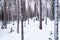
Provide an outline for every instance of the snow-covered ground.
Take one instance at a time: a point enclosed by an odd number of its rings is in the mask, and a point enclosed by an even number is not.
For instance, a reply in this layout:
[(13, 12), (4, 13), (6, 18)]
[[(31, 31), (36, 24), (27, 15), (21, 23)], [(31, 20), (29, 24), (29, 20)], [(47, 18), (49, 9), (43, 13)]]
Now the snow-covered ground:
[[(39, 28), (39, 21), (34, 21), (35, 18), (31, 19), (33, 20), (29, 19), (29, 21), (30, 21), (28, 25), (28, 20), (26, 21), (24, 21), (24, 40), (49, 40), (49, 38), (53, 38), (51, 39), (54, 40), (54, 21), (51, 21), (48, 17), (47, 21), (47, 25), (45, 25), (45, 21), (42, 21), (43, 24), (42, 25), (43, 27), (41, 31)], [(14, 21), (14, 25), (13, 26), (13, 22), (11, 22), (8, 24), (7, 25), (7, 29), (2, 29), (0, 28), (0, 40), (21, 40), (21, 22), (20, 20), (19, 29), (19, 33), (17, 33), (17, 21)], [(11, 33), (10, 34), (11, 27), (12, 27), (14, 31)], [(0, 23), (0, 27), (1, 27), (1, 21)], [(60, 38), (60, 33), (59, 36)], [(60, 26), (60, 24), (58, 25)], [(60, 27), (58, 28), (60, 29)], [(52, 31), (52, 35), (51, 33)], [(59, 21), (59, 23), (60, 23), (60, 22)]]

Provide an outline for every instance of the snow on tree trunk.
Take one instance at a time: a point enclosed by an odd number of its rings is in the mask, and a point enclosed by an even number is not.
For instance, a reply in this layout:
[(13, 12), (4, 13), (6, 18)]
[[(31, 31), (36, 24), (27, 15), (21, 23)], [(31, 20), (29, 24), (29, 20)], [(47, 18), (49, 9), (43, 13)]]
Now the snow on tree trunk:
[(58, 9), (58, 0), (54, 0), (54, 40), (58, 40), (58, 15), (57, 17)]

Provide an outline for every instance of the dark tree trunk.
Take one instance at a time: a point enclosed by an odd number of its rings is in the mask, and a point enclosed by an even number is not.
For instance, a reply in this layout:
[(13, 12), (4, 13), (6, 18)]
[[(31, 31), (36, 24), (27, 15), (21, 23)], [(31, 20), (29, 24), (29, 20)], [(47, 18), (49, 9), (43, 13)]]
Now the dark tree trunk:
[(54, 5), (54, 40), (58, 40), (58, 14), (57, 16), (58, 12), (58, 0), (55, 0), (53, 1)]
[(47, 13), (48, 15), (47, 8), (47, 0), (45, 0), (45, 23), (47, 26)]
[(40, 0), (40, 29), (42, 29), (42, 0)]
[(24, 27), (23, 29), (23, 23), (25, 11), (25, 0), (21, 0), (21, 37), (22, 35), (21, 40), (24, 40), (24, 35), (23, 31)]
[(36, 18), (36, 1), (34, 4), (34, 11), (35, 15), (34, 15)]
[(30, 8), (29, 4), (29, 0), (28, 0), (28, 25), (29, 23), (29, 18), (30, 14), (29, 13), (30, 13), (29, 6)]
[(52, 0), (51, 6), (52, 14), (52, 21), (54, 18), (54, 0)]
[(17, 33), (19, 33), (19, 0), (18, 1), (18, 8), (17, 19)]
[(4, 22), (5, 28), (7, 28), (6, 24), (7, 18), (6, 7), (6, 0), (4, 0)]

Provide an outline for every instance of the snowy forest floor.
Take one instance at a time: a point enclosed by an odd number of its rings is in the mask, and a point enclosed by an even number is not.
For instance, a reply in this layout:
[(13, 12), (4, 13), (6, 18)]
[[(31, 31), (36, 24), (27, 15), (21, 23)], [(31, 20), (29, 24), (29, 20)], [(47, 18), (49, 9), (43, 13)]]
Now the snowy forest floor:
[[(43, 26), (41, 31), (39, 28), (39, 21), (35, 21), (34, 22), (35, 18), (31, 19), (33, 20), (29, 19), (29, 23), (28, 25), (28, 21), (24, 21), (24, 40), (50, 40), (48, 39), (52, 38), (52, 40), (54, 40), (54, 21), (51, 21), (48, 17), (47, 20), (47, 25), (45, 25), (45, 21), (42, 21), (42, 26)], [(19, 33), (17, 33), (17, 21), (14, 21), (14, 26), (12, 20), (8, 25), (7, 23), (7, 29), (2, 29), (0, 28), (0, 40), (21, 40), (21, 22), (20, 20), (19, 27)], [(14, 31), (10, 33), (11, 27), (12, 27)], [(1, 28), (2, 23), (0, 21), (0, 26)], [(59, 32), (59, 40), (60, 38), (60, 31)], [(60, 26), (60, 22), (59, 21), (59, 26)], [(59, 28), (58, 30), (60, 30), (60, 27)], [(51, 33), (52, 31), (52, 35)]]

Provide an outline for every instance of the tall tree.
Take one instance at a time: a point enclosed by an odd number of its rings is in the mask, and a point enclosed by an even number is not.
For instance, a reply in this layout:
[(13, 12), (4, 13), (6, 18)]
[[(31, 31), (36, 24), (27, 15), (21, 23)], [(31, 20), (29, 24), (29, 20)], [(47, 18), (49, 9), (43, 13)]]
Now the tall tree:
[(8, 15), (8, 23), (10, 21), (10, 1), (8, 1), (9, 3), (7, 4), (8, 8), (8, 13), (7, 11)]
[(9, 10), (10, 7), (8, 7), (8, 23), (10, 20), (10, 10), (9, 12), (10, 8)]
[[(17, 11), (16, 0), (14, 0), (15, 10), (14, 11), (16, 17)], [(14, 16), (14, 18), (15, 18), (15, 17)]]
[(4, 0), (4, 22), (5, 28), (7, 28), (6, 24), (7, 18), (5, 17), (7, 16), (6, 12), (7, 14), (6, 9), (6, 0)]
[(38, 4), (38, 0), (34, 0), (35, 4), (34, 2), (34, 8), (35, 12), (34, 10), (36, 18), (37, 19), (38, 8), (37, 10), (38, 6), (37, 8)]
[(12, 11), (11, 9), (12, 13), (12, 19), (14, 25), (14, 14), (13, 10), (14, 12), (13, 5), (13, 1), (12, 3)]
[(29, 23), (30, 12), (29, 8), (30, 8), (29, 4), (29, 0), (28, 1), (28, 16), (27, 14), (28, 18), (28, 25)]
[(34, 11), (35, 15), (33, 16), (36, 16), (36, 0), (33, 2), (35, 2), (34, 5)]
[(45, 16), (45, 23), (47, 26), (47, 0), (45, 0), (45, 13), (46, 11)]
[(58, 15), (57, 17), (58, 9), (58, 0), (53, 0), (54, 6), (54, 40), (58, 40)]
[(42, 0), (40, 0), (40, 29), (42, 29)]
[(23, 17), (24, 19), (25, 9), (25, 0), (21, 0), (21, 37), (22, 35), (21, 40), (24, 40), (23, 28), (23, 19), (24, 21)]
[(54, 17), (54, 0), (50, 0), (51, 4), (51, 18), (53, 21)]
[(19, 0), (18, 1), (18, 8), (17, 19), (17, 33), (19, 33)]
[[(0, 9), (1, 7), (0, 12), (0, 19), (2, 23), (2, 17), (3, 11), (3, 7), (0, 3)], [(4, 16), (3, 15), (3, 17), (4, 17)]]

